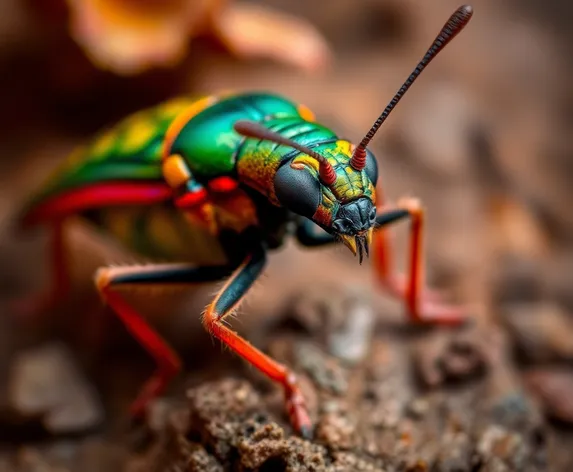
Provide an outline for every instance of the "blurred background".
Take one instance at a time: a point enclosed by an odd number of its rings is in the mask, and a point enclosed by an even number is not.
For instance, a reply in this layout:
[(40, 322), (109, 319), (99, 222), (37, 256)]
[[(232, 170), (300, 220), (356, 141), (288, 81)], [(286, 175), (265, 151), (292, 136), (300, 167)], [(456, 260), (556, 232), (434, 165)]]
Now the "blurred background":
[[(351, 139), (360, 139), (415, 65), (459, 2), (448, 0), (362, 0), (234, 2), (139, 1), (3, 0), (0, 6), (0, 83), (2, 111), (0, 131), (0, 388), (0, 439), (12, 444), (0, 458), (16, 470), (31, 461), (64, 461), (69, 470), (78, 470), (78, 453), (51, 452), (56, 459), (45, 459), (36, 447), (26, 447), (14, 463), (14, 443), (23, 444), (46, 426), (37, 427), (39, 406), (31, 377), (46, 376), (53, 363), (76, 362), (106, 408), (103, 437), (120, 433), (121, 413), (150, 371), (151, 364), (108, 312), (102, 314), (91, 280), (94, 269), (103, 264), (137, 259), (79, 222), (71, 228), (75, 297), (62, 311), (25, 323), (11, 315), (9, 300), (35, 292), (49, 282), (46, 233), (16, 234), (12, 222), (22, 204), (74, 147), (126, 114), (182, 94), (201, 95), (222, 90), (268, 90), (288, 96), (315, 111), (319, 121)], [(569, 25), (573, 7), (565, 0), (473, 0), (474, 16), (468, 27), (422, 75), (373, 142), (387, 199), (395, 201), (402, 196), (419, 196), (427, 210), (426, 258), (429, 283), (467, 306), (477, 320), (479, 342), (487, 346), (493, 338), (501, 338), (512, 383), (523, 386), (546, 418), (559, 425), (558, 441), (571, 439), (566, 425), (573, 423), (573, 290), (573, 214), (568, 205), (573, 197), (570, 128), (573, 123), (573, 90), (570, 79), (572, 34)], [(273, 256), (265, 277), (250, 295), (238, 326), (259, 343), (264, 336), (258, 330), (295, 297), (304, 297), (304, 290), (329, 291), (351, 287), (368, 293), (382, 317), (401, 319), (400, 306), (375, 290), (369, 263), (360, 267), (345, 248), (307, 251), (290, 244)], [(240, 363), (211, 342), (199, 324), (199, 314), (216, 288), (206, 286), (191, 296), (177, 296), (180, 316), (164, 315), (172, 295), (144, 298), (153, 321), (186, 356), (191, 384), (219, 376), (214, 365), (236, 366)], [(103, 415), (97, 406), (88, 414), (70, 413), (80, 424), (59, 417), (47, 432), (77, 433)], [(395, 230), (396, 263), (403, 267), (406, 255), (406, 224)], [(115, 27), (125, 26), (125, 50), (106, 45)], [(572, 460), (563, 449), (550, 470), (571, 470)], [(101, 456), (107, 442), (97, 439), (89, 452)], [(116, 451), (112, 464), (122, 464), (123, 453)], [(101, 371), (102, 359), (113, 359)]]

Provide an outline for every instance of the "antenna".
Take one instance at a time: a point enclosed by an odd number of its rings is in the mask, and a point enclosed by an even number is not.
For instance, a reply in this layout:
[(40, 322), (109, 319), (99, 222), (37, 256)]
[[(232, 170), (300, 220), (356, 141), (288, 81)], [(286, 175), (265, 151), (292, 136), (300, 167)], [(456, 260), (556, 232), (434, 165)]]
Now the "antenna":
[(240, 120), (234, 123), (235, 131), (246, 137), (270, 141), (282, 145), (289, 146), (297, 150), (306, 154), (315, 159), (319, 162), (319, 174), (321, 181), (327, 185), (333, 184), (336, 179), (336, 174), (332, 166), (325, 157), (312, 150), (307, 147), (268, 129), (256, 122), (244, 120)]
[(452, 15), (446, 23), (422, 59), (401, 87), (354, 151), (351, 160), (351, 166), (357, 170), (362, 170), (366, 164), (366, 148), (369, 143), (391, 112), (424, 69), (463, 28), (467, 25), (473, 14), (473, 8), (467, 4), (458, 8)]

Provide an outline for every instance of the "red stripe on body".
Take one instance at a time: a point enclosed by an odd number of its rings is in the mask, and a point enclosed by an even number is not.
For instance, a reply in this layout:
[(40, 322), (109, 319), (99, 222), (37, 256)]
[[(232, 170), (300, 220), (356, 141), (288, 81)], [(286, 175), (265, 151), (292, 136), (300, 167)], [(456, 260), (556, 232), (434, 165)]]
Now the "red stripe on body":
[(230, 177), (224, 176), (215, 178), (208, 182), (209, 189), (215, 192), (222, 193), (229, 192), (236, 189), (238, 186), (238, 182)]
[(100, 208), (108, 206), (131, 205), (147, 205), (162, 202), (172, 198), (172, 189), (163, 182), (152, 183), (109, 182), (90, 185), (67, 191), (43, 202), (34, 207), (23, 217), (22, 225), (26, 226), (49, 220), (59, 219), (66, 216), (86, 210)]

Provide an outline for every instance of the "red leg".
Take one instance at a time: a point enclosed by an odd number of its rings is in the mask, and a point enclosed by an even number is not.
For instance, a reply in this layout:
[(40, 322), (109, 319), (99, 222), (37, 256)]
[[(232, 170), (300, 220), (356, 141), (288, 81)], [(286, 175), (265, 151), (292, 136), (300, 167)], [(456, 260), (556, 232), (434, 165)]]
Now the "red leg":
[(136, 416), (143, 414), (148, 403), (164, 391), (169, 382), (181, 369), (181, 363), (178, 356), (141, 316), (124, 299), (116, 290), (118, 286), (137, 286), (165, 284), (169, 285), (190, 284), (219, 280), (232, 271), (227, 267), (192, 267), (185, 265), (168, 264), (164, 265), (122, 267), (118, 268), (104, 268), (97, 271), (96, 278), (96, 285), (103, 298), (111, 307), (130, 332), (138, 341), (153, 357), (157, 365), (157, 371), (146, 383), (131, 408), (132, 414)]
[(236, 308), (247, 291), (258, 277), (264, 266), (265, 258), (263, 250), (250, 256), (243, 265), (238, 268), (214, 300), (208, 307), (203, 318), (206, 329), (248, 362), (272, 380), (281, 384), (284, 389), (286, 406), (293, 427), (305, 437), (310, 437), (312, 433), (312, 426), (302, 393), (300, 389), (295, 375), (285, 366), (274, 360), (252, 345), (224, 324), (224, 319)]
[(63, 222), (67, 215), (71, 215), (87, 209), (121, 205), (147, 205), (166, 201), (172, 197), (172, 190), (163, 182), (107, 182), (84, 186), (63, 192), (32, 207), (23, 215), (21, 223), (23, 228), (40, 223), (46, 223), (53, 224), (52, 255), (53, 275), (52, 279), (53, 287), (45, 294), (13, 303), (14, 311), (23, 317), (27, 317), (55, 307), (69, 292), (70, 282), (67, 268), (63, 232)]
[(53, 224), (50, 246), (50, 260), (52, 268), (51, 287), (44, 292), (38, 295), (15, 301), (12, 307), (19, 317), (29, 319), (34, 318), (45, 312), (52, 310), (67, 297), (70, 287), (69, 269), (67, 265), (63, 221), (58, 221)]
[(404, 298), (411, 320), (418, 323), (458, 324), (466, 320), (463, 311), (459, 308), (447, 306), (439, 303), (437, 294), (424, 290), (423, 281), (424, 277), (422, 248), (423, 242), (422, 238), (424, 221), (424, 213), (418, 201), (414, 199), (405, 199), (398, 204), (398, 208), (402, 208), (407, 211), (411, 221), (409, 248), (408, 274), (407, 278), (398, 276), (394, 273), (391, 261), (388, 237), (385, 229), (379, 229), (374, 234), (374, 250), (375, 254), (374, 263), (376, 272), (381, 283), (398, 297)]

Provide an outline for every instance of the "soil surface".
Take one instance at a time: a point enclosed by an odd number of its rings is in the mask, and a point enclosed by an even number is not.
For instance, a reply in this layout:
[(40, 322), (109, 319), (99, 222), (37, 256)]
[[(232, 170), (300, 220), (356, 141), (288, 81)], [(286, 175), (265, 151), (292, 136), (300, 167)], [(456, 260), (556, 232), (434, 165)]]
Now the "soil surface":
[[(413, 87), (373, 144), (388, 200), (414, 195), (421, 198), (427, 211), (426, 270), (430, 285), (466, 307), (474, 322), (458, 329), (409, 327), (401, 304), (378, 288), (368, 260), (361, 267), (344, 247), (305, 251), (292, 243), (271, 255), (269, 267), (232, 322), (234, 329), (297, 372), (316, 427), (312, 442), (293, 434), (284, 410), (282, 391), (208, 337), (198, 318), (220, 283), (183, 292), (136, 291), (129, 297), (183, 357), (186, 369), (153, 405), (146, 421), (132, 422), (127, 413), (129, 405), (155, 366), (97, 297), (91, 279), (98, 266), (142, 261), (78, 220), (68, 228), (74, 287), (72, 298), (54, 312), (29, 320), (16, 318), (11, 302), (48, 284), (46, 232), (16, 233), (12, 224), (20, 205), (59, 161), (102, 126), (130, 112), (182, 93), (202, 94), (222, 89), (268, 89), (291, 96), (315, 111), (319, 120), (353, 139), (360, 138), (401, 84), (457, 3), (452, 1), (384, 0), (315, 2), (276, 0), (267, 3), (315, 22), (331, 43), (336, 59), (327, 72), (311, 75), (266, 62), (239, 62), (208, 42), (195, 41), (188, 60), (176, 68), (127, 79), (96, 71), (62, 30), (36, 18), (16, 1), (6, 2), (0, 34), (0, 75), (4, 91), (0, 172), (0, 472), (69, 471), (573, 471), (573, 300), (571, 285), (573, 267), (570, 144), (571, 105), (569, 31), (562, 20), (566, 2), (475, 0), (473, 21)], [(396, 266), (405, 267), (407, 225), (399, 225), (394, 234)]]

